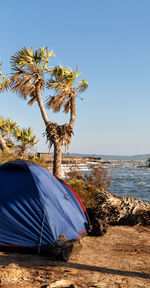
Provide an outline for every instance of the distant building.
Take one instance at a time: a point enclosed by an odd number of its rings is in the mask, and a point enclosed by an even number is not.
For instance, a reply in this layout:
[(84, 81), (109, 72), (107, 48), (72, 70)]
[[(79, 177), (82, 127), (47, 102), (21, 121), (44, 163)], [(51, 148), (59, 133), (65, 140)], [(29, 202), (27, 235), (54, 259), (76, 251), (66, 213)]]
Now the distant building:
[(53, 159), (52, 153), (50, 153), (38, 152), (37, 155), (38, 158), (39, 156), (39, 159), (46, 161), (52, 161)]

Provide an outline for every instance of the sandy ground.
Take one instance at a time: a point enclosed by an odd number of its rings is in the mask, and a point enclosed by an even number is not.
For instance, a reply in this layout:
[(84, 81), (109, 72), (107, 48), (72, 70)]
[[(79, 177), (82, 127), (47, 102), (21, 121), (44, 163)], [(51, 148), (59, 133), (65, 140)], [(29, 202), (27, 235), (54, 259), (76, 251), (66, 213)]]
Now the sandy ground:
[[(34, 288), (40, 287), (75, 287), (85, 287), (130, 288), (142, 287), (149, 288), (150, 286), (150, 227), (141, 227), (137, 226), (133, 227), (119, 226), (114, 227), (110, 227), (107, 233), (101, 237), (85, 237), (82, 241), (82, 248), (78, 254), (73, 256), (71, 260), (67, 263), (59, 261), (51, 261), (48, 257), (42, 256), (16, 253), (0, 252), (0, 287), (3, 288), (29, 287)], [(62, 286), (61, 286), (59, 282), (54, 282), (61, 280)]]

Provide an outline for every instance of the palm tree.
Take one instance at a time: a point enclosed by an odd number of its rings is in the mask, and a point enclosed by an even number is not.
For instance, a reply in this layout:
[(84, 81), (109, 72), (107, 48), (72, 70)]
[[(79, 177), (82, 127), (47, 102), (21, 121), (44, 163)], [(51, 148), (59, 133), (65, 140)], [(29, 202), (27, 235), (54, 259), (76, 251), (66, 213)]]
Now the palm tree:
[(9, 149), (14, 147), (14, 144), (11, 137), (14, 131), (17, 127), (17, 125), (14, 121), (9, 118), (5, 118), (1, 116), (0, 117), (0, 149), (4, 152), (8, 153), (11, 150)]
[(21, 158), (24, 156), (28, 149), (30, 149), (36, 145), (39, 141), (40, 140), (37, 140), (35, 135), (33, 135), (33, 130), (30, 126), (28, 129), (23, 128), (21, 129), (19, 128), (15, 129), (13, 134), (15, 138), (19, 144), (15, 146), (17, 153), (18, 154), (19, 154)]
[[(57, 67), (49, 69), (47, 67), (49, 60), (52, 56), (55, 56), (52, 51), (48, 51), (48, 49), (44, 47), (38, 49), (34, 52), (32, 48), (28, 49), (26, 47), (20, 50), (19, 50), (11, 57), (11, 61), (12, 67), (13, 72), (11, 76), (11, 88), (13, 92), (15, 92), (25, 100), (29, 97), (31, 98), (28, 102), (29, 105), (32, 105), (37, 100), (46, 128), (46, 133), (48, 142), (49, 140), (50, 146), (54, 144), (54, 155), (53, 172), (56, 176), (61, 177), (61, 157), (62, 145), (66, 145), (70, 143), (73, 132), (73, 127), (75, 120), (76, 113), (75, 112), (75, 99), (78, 94), (84, 90), (88, 86), (86, 81), (84, 80), (74, 87), (75, 80), (78, 76), (78, 72), (64, 67)], [(59, 125), (50, 121), (49, 120), (43, 103), (42, 96), (42, 91), (45, 86), (55, 91), (55, 95), (49, 98), (47, 102), (47, 107), (52, 108), (54, 112), (59, 111), (62, 105), (56, 105), (54, 99), (60, 100), (62, 93), (62, 102), (66, 104), (64, 106), (64, 110), (67, 114), (70, 110), (70, 124)], [(49, 81), (46, 80), (47, 73), (51, 73), (51, 77)]]
[[(4, 76), (1, 71), (2, 65), (1, 67), (1, 62), (0, 65), (0, 92), (4, 92), (5, 90), (10, 89), (10, 80), (8, 78), (4, 77)], [(2, 151), (7, 153), (8, 151), (9, 153), (9, 150), (1, 134), (0, 137), (0, 148)]]
[(47, 82), (47, 87), (52, 91), (53, 95), (48, 97), (47, 102), (47, 108), (52, 108), (54, 112), (58, 112), (63, 106), (65, 114), (70, 111), (70, 117), (69, 124), (59, 125), (56, 123), (49, 123), (47, 126), (47, 138), (50, 142), (50, 145), (54, 144), (54, 159), (53, 172), (56, 176), (61, 175), (61, 164), (62, 146), (70, 144), (73, 132), (73, 128), (76, 118), (76, 97), (81, 93), (85, 91), (88, 87), (88, 83), (84, 79), (80, 82), (76, 80), (80, 75), (77, 70), (77, 67), (75, 70), (61, 66), (56, 66), (51, 72), (51, 78)]

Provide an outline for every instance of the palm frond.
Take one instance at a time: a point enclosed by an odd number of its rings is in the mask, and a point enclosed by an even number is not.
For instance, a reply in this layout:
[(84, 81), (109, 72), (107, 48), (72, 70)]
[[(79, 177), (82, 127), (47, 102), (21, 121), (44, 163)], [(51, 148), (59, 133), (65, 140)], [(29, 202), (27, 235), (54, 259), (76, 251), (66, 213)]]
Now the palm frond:
[(22, 128), (23, 129), (17, 128), (19, 129), (14, 130), (14, 135), (13, 133), (14, 137), (18, 140), (17, 141), (21, 143), (20, 145), (24, 145), (22, 146), (29, 145), (34, 145), (38, 143), (39, 142), (38, 138), (37, 140), (35, 135), (33, 135), (34, 132), (32, 128), (30, 126), (28, 129)]
[(36, 64), (34, 56), (34, 53), (32, 47), (29, 49), (28, 49), (25, 47), (19, 50), (13, 55), (11, 57), (11, 62), (13, 70), (18, 70), (18, 68), (23, 70), (24, 67), (34, 66)]
[(77, 68), (76, 66), (75, 71), (69, 67), (68, 68), (64, 66), (56, 66), (52, 71), (51, 73), (52, 77), (55, 77), (56, 81), (61, 82), (72, 82), (72, 84), (75, 80), (80, 74), (79, 72), (78, 74)]
[(0, 132), (3, 137), (7, 137), (14, 133), (15, 129), (16, 130), (18, 126), (13, 120), (9, 118), (5, 118), (1, 116), (0, 119)]
[(5, 77), (4, 76), (2, 73), (3, 72), (0, 72), (0, 76), (1, 80), (0, 85), (0, 92), (4, 92), (4, 90), (7, 90), (11, 88), (10, 81), (11, 80)]
[(43, 72), (44, 68), (46, 70), (48, 69), (47, 66), (50, 57), (54, 57), (56, 55), (52, 52), (54, 51), (49, 51), (47, 47), (38, 48), (34, 53), (32, 46), (29, 50), (25, 47), (16, 52), (15, 54), (11, 56), (11, 62), (12, 68), (14, 71), (18, 71), (20, 69), (24, 71), (24, 72), (27, 71), (32, 73), (35, 72)]
[(79, 85), (74, 89), (79, 93), (81, 93), (85, 91), (88, 87), (88, 83), (84, 78), (83, 80), (79, 82), (78, 80)]
[[(16, 92), (17, 94), (25, 99), (27, 99), (28, 96), (32, 97), (36, 95), (36, 84), (37, 84), (39, 80), (33, 77), (33, 76), (26, 72), (25, 73), (19, 72), (12, 74), (11, 81), (12, 85), (11, 85), (13, 92)], [(41, 79), (41, 89), (43, 89), (44, 85), (43, 79)]]
[(37, 101), (37, 97), (35, 96), (34, 96), (30, 99), (32, 100), (29, 100), (27, 104), (31, 106), (31, 104), (32, 106), (34, 102)]
[(49, 58), (57, 56), (53, 53), (53, 50), (49, 51), (47, 47), (42, 47), (41, 49), (40, 47), (40, 52), (41, 60), (43, 64), (42, 64), (41, 68), (48, 70), (47, 65), (49, 61)]
[(46, 83), (46, 87), (51, 90), (54, 95), (50, 97), (48, 97), (47, 102), (47, 108), (52, 108), (54, 112), (58, 112), (61, 108), (63, 105), (64, 109), (63, 112), (67, 113), (72, 109), (71, 107), (72, 99), (76, 97), (77, 95), (78, 94), (86, 90), (88, 86), (88, 83), (87, 83), (84, 78), (82, 81), (78, 82), (76, 80), (80, 74), (76, 66), (75, 70), (74, 70), (69, 67), (61, 66), (56, 66), (51, 72), (51, 77)]
[(49, 109), (52, 107), (53, 103), (55, 100), (55, 96), (48, 96), (47, 100), (46, 101), (46, 107)]
[(64, 111), (63, 109), (64, 113), (68, 114), (67, 113), (70, 111), (71, 107), (71, 104), (70, 99), (65, 103), (64, 104)]
[(60, 85), (60, 83), (56, 81), (51, 78), (52, 79), (47, 80), (46, 84), (46, 88), (50, 89), (51, 90), (56, 90)]
[(48, 98), (46, 102), (46, 106), (49, 110), (49, 108), (52, 108), (54, 112), (58, 112), (61, 108), (63, 104), (64, 100), (64, 96), (65, 98), (64, 94), (61, 94), (57, 95), (57, 97), (51, 96), (50, 95), (49, 100)]
[(54, 56), (54, 55), (53, 51), (49, 51), (46, 47), (39, 48), (34, 52), (32, 48), (28, 49), (25, 47), (16, 52), (11, 58), (11, 62), (13, 73), (12, 71), (11, 80), (11, 86), (14, 93), (15, 91), (18, 95), (26, 100), (29, 95), (32, 99), (27, 104), (32, 105), (36, 100), (37, 86), (40, 82), (40, 87), (41, 91), (43, 89), (45, 85), (44, 78), (44, 73), (48, 71), (47, 64), (49, 62), (49, 58)]

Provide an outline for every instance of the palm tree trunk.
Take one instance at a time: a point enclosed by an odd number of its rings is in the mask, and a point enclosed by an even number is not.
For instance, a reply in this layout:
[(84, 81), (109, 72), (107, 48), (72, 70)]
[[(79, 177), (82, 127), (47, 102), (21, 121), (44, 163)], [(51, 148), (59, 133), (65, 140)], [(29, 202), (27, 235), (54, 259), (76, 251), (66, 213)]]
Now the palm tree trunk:
[(47, 124), (49, 121), (44, 107), (41, 95), (41, 83), (39, 82), (37, 86), (37, 100), (41, 113), (43, 119), (46, 126), (47, 126)]
[(21, 148), (20, 158), (22, 159), (24, 157), (26, 150), (26, 149), (25, 145), (22, 145)]
[(76, 105), (75, 100), (76, 94), (75, 93), (72, 95), (71, 102), (70, 117), (70, 122), (69, 123), (71, 127), (73, 127), (75, 122), (76, 116)]
[(54, 145), (54, 153), (53, 168), (53, 174), (59, 178), (61, 178), (61, 168), (62, 152), (62, 146), (61, 142), (55, 142)]
[[(54, 153), (53, 170), (53, 174), (58, 177), (61, 178), (61, 166), (62, 150), (62, 146), (61, 142), (55, 142), (54, 145)], [(41, 92), (41, 83), (39, 82), (37, 86), (37, 100), (41, 113), (43, 119), (46, 126), (51, 123), (48, 119), (44, 106), (42, 101)]]
[(0, 134), (0, 149), (3, 153), (4, 152), (8, 153), (9, 151), (9, 149), (6, 144), (2, 136)]

